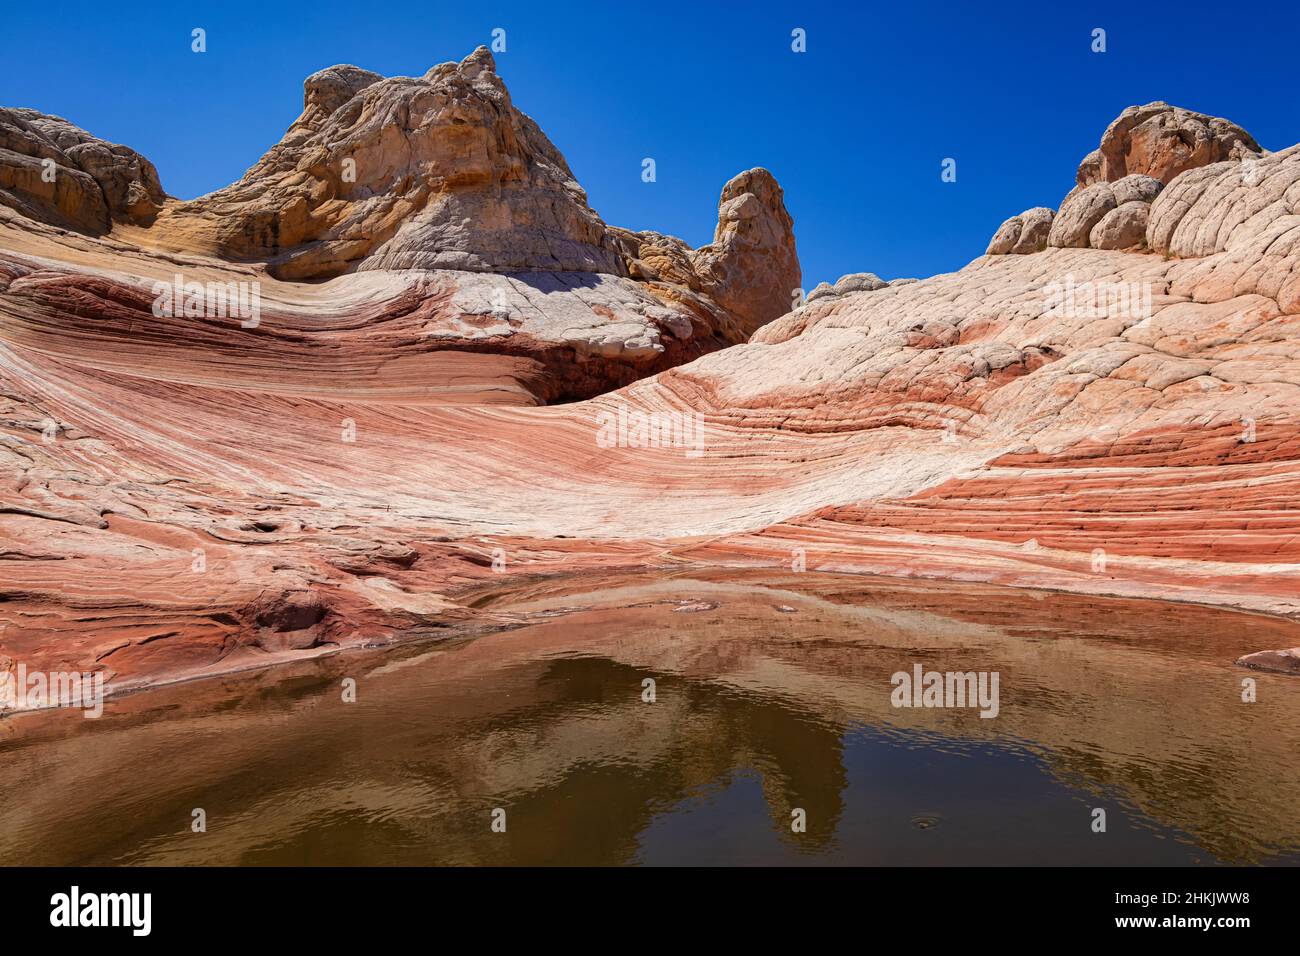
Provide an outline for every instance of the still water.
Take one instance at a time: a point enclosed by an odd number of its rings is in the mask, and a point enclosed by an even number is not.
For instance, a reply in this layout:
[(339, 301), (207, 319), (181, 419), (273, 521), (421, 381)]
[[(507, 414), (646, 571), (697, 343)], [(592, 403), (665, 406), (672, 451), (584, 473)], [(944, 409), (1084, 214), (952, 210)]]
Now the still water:
[[(69, 713), (24, 715), (0, 723), (0, 864), (492, 864), (1187, 864), (1300, 862), (1300, 678), (1245, 671), (1231, 663), (1242, 652), (1300, 644), (1300, 628), (1286, 621), (1198, 607), (834, 576), (722, 573), (545, 584), (525, 593), (484, 594), (480, 603), (515, 618), (521, 626), (478, 638), (351, 654), (240, 677), (173, 686), (110, 701), (99, 721)], [(892, 673), (922, 668), (999, 673), (997, 718), (983, 720), (976, 709), (902, 709), (891, 705)], [(1256, 702), (1241, 700), (1246, 677), (1256, 680)], [(343, 679), (356, 680), (356, 702), (344, 701)], [(206, 814), (206, 833), (191, 829), (197, 808)], [(1096, 809), (1105, 810), (1106, 832), (1095, 832)]]

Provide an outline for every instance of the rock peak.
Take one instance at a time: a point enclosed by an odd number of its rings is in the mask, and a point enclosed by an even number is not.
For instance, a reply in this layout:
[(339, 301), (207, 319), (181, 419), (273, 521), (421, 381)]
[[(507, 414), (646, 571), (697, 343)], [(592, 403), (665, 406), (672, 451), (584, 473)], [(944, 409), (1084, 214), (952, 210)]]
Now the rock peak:
[(1038, 207), (1007, 219), (998, 229), (985, 252), (990, 255), (1031, 254), (1051, 247), (1113, 250), (1146, 248), (1154, 204), (1164, 188), (1184, 173), (1227, 161), (1255, 159), (1267, 154), (1247, 131), (1229, 120), (1171, 105), (1163, 101), (1127, 107), (1107, 128), (1097, 149), (1084, 158), (1076, 172), (1076, 185), (1063, 199), (1059, 211)]
[(476, 75), (480, 72), (496, 73), (496, 63), (493, 55), (487, 46), (481, 45), (462, 60), (459, 65), (461, 70), (472, 76)]
[(1261, 147), (1247, 131), (1229, 120), (1171, 105), (1163, 101), (1154, 101), (1144, 105), (1127, 107), (1106, 129), (1099, 146), (1082, 161), (1076, 176), (1078, 186), (1085, 187), (1100, 182), (1113, 182), (1131, 174), (1147, 175), (1166, 185), (1181, 172), (1229, 159), (1238, 159), (1262, 153)]
[(480, 46), (461, 61), (438, 64), (421, 77), (385, 77), (351, 65), (335, 65), (313, 74), (305, 83), (304, 112), (286, 133), (238, 183), (169, 211), (167, 226), (186, 246), (232, 259), (267, 261), (272, 272), (283, 279), (323, 278), (355, 269), (454, 269), (468, 271), (584, 271), (621, 274), (626, 270), (558, 150), (531, 119), (514, 107), (489, 50)]
[(801, 280), (792, 220), (784, 204), (784, 194), (774, 175), (765, 168), (756, 167), (736, 175), (725, 184), (720, 197), (717, 224), (713, 243), (698, 250), (694, 257), (697, 270), (713, 282), (712, 295), (723, 307), (736, 314), (750, 317), (754, 328), (789, 312)]
[(314, 73), (304, 81), (304, 114), (318, 109), (326, 118), (362, 90), (383, 79), (382, 75), (348, 64), (337, 64)]
[(561, 272), (628, 277), (654, 283), (663, 294), (689, 300), (706, 327), (726, 328), (721, 338), (736, 342), (790, 309), (801, 279), (790, 216), (773, 173), (758, 166), (733, 177), (721, 190), (714, 241), (697, 250), (675, 238), (611, 228), (591, 209), (566, 160), (537, 124), (514, 105), (488, 46), (479, 46), (463, 59), (436, 64), (420, 77), (387, 77), (351, 64), (329, 65), (304, 79), (303, 112), (274, 146), (236, 183), (190, 202), (167, 201), (148, 162), (122, 147), (77, 147), (86, 172), (46, 188), (40, 181), (40, 159), (57, 146), (91, 139), (90, 135), (54, 118), (32, 119), (18, 110), (0, 114), (0, 146), (25, 155), (9, 164), (0, 156), (0, 202), (31, 217), (101, 234), (122, 220), (150, 227), (149, 241), (160, 249), (260, 263), (280, 280), (317, 280), (360, 271)]
[[(154, 166), (144, 157), (128, 147), (102, 140), (64, 119), (31, 109), (0, 109), (0, 204), (31, 218), (97, 235), (110, 231), (115, 222), (149, 226), (167, 199)], [(52, 162), (56, 175), (47, 175), (48, 164)]]

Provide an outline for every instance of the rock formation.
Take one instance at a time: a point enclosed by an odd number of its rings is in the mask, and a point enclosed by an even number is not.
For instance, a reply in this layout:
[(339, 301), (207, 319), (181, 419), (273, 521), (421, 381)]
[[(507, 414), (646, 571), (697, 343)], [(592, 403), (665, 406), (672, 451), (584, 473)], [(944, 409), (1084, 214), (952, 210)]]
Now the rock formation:
[(353, 269), (439, 269), (482, 272), (558, 271), (627, 274), (605, 229), (559, 152), (528, 117), (515, 108), (487, 50), (481, 48), (461, 62), (437, 65), (420, 78), (385, 78), (351, 66), (330, 67), (305, 81), (303, 112), (280, 141), (236, 184), (168, 211), (163, 226), (173, 242), (228, 259), (268, 261), (273, 275), (287, 279), (322, 278)]
[(59, 117), (48, 116), (29, 109), (0, 109), (0, 203), (28, 217), (96, 235), (109, 232), (114, 222), (149, 225), (166, 199), (153, 164), (132, 149), (100, 140)]
[(1019, 255), (1039, 252), (1046, 248), (1056, 213), (1052, 210), (1044, 207), (1035, 207), (1005, 221), (995, 234), (986, 251), (990, 255), (1015, 254)]
[[(715, 241), (695, 251), (676, 238), (607, 227), (589, 204), (563, 157), (532, 120), (514, 106), (488, 49), (480, 48), (460, 62), (440, 63), (420, 78), (386, 77), (345, 64), (322, 70), (305, 81), (303, 111), (281, 140), (236, 184), (187, 203), (165, 196), (153, 165), (130, 149), (105, 143), (64, 121), (27, 110), (0, 111), (0, 202), (25, 217), (12, 224), (30, 234), (47, 224), (99, 236), (119, 223), (148, 227), (121, 237), (172, 273), (236, 267), (243, 279), (262, 283), (277, 325), (288, 335), (366, 320), (407, 336), (401, 374), (425, 378), (428, 391), (454, 401), (550, 402), (586, 398), (748, 337), (756, 328), (786, 312), (801, 280), (791, 220), (774, 177), (762, 168), (740, 173), (722, 191)], [(329, 368), (332, 360), (367, 363), (364, 344), (349, 356), (312, 339), (308, 367)], [(125, 286), (151, 271), (147, 265), (137, 274), (125, 267), (111, 282)], [(124, 325), (153, 342), (144, 314)], [(222, 351), (230, 344), (215, 336), (195, 348)], [(123, 310), (141, 307), (131, 296), (118, 296)], [(311, 284), (335, 278), (327, 297)], [(303, 308), (315, 312), (307, 327), (300, 324)], [(42, 179), (43, 158), (57, 167)], [(472, 353), (449, 365), (448, 354)], [(70, 287), (85, 280), (69, 274)]]
[(1006, 220), (995, 233), (986, 250), (987, 255), (1026, 254), (1041, 251), (1047, 247), (1116, 250), (1139, 248), (1147, 244), (1153, 204), (1165, 185), (1178, 179), (1185, 190), (1198, 176), (1184, 182), (1181, 174), (1236, 161), (1238, 177), (1254, 176), (1266, 154), (1246, 131), (1229, 121), (1157, 102), (1127, 109), (1108, 127), (1099, 149), (1085, 157), (1077, 172), (1077, 185), (1065, 197), (1058, 212), (1039, 207)]
[[(1227, 605), (1300, 616), (1300, 427), (1300, 146), (1265, 154), (1239, 128), (1171, 108), (1112, 127), (1103, 142), (1125, 142), (1058, 214), (1033, 209), (1001, 228), (993, 251), (953, 274), (885, 283), (866, 272), (847, 276), (771, 322), (795, 273), (788, 216), (771, 176), (752, 170), (726, 187), (716, 242), (698, 251), (671, 237), (602, 226), (540, 134), (514, 111), (483, 54), (416, 79), (386, 79), (340, 67), (311, 78), (303, 117), (241, 184), (189, 206), (166, 201), (153, 226), (87, 236), (31, 220), (77, 203), (37, 205), (23, 185), (19, 212), (0, 208), (0, 653), (9, 661), (103, 669), (113, 687), (281, 661), (335, 647), (440, 633), (452, 625), (509, 626), (481, 593), (584, 569), (743, 565), (894, 575)], [(154, 285), (180, 271), (202, 283), (261, 281), (260, 322), (155, 310)], [(445, 143), (414, 148), (441, 178), (436, 192), (388, 162), (384, 138), (425, 136)], [(266, 231), (256, 181), (296, 209), (278, 239)], [(333, 164), (357, 152), (366, 193), (345, 191)], [(1165, 135), (1193, 120), (1208, 132), (1184, 154)], [(346, 261), (345, 273), (313, 284), (289, 281), (297, 268), (331, 270)], [(350, 224), (391, 224), (363, 238)], [(489, 217), (456, 225), (456, 209)], [(517, 405), (589, 397), (548, 408)]]
[(808, 303), (822, 298), (842, 296), (851, 292), (864, 291), (872, 291), (885, 287), (890, 284), (873, 273), (856, 273), (842, 276), (833, 284), (822, 282), (805, 297)]
[(1046, 245), (1067, 248), (1121, 249), (1139, 245), (1144, 241), (1149, 205), (1160, 192), (1161, 184), (1153, 178), (1142, 174), (1134, 174), (1112, 182), (1098, 182), (1073, 192), (1065, 199), (1059, 212), (1053, 219)]
[(792, 221), (784, 206), (783, 193), (773, 176), (765, 169), (752, 169), (733, 178), (723, 189), (720, 201), (718, 222), (713, 243), (696, 250), (691, 256), (691, 263), (706, 294), (729, 313), (742, 317), (750, 331), (786, 313), (793, 302), (794, 290), (800, 286), (800, 269), (794, 245)]
[(1087, 187), (1099, 182), (1112, 182), (1134, 174), (1147, 175), (1166, 185), (1182, 172), (1231, 159), (1239, 160), (1261, 153), (1260, 147), (1249, 133), (1227, 120), (1157, 102), (1126, 108), (1105, 131), (1099, 148), (1082, 160), (1076, 176), (1078, 187)]

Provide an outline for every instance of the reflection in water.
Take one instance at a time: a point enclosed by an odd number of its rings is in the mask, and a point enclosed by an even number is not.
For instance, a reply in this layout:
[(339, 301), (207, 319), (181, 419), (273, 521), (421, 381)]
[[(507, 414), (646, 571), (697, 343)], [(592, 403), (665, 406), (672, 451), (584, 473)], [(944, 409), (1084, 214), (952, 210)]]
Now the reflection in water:
[[(563, 583), (483, 599), (536, 624), (467, 642), (329, 659), (243, 679), (166, 688), (112, 702), (100, 722), (68, 714), (30, 715), (5, 721), (0, 749), (0, 862), (47, 864), (562, 864), (763, 863), (1032, 864), (1277, 862), (1300, 861), (1300, 767), (1293, 757), (1300, 723), (1300, 681), (1231, 667), (1241, 652), (1300, 643), (1290, 623), (1202, 608), (815, 575), (718, 574)], [(932, 669), (995, 670), (1001, 674), (1001, 713), (983, 721), (974, 710), (900, 710), (890, 707), (890, 674), (918, 663)], [(358, 702), (341, 700), (342, 676), (358, 678)], [(1091, 832), (1093, 807), (1107, 808), (1107, 833)], [(1258, 703), (1241, 702), (1241, 680), (1258, 681)], [(208, 832), (190, 832), (191, 811), (206, 810)], [(506, 810), (506, 833), (491, 831), (493, 809)], [(806, 817), (806, 833), (790, 827), (797, 809)], [(654, 702), (643, 700), (647, 677), (654, 680)]]

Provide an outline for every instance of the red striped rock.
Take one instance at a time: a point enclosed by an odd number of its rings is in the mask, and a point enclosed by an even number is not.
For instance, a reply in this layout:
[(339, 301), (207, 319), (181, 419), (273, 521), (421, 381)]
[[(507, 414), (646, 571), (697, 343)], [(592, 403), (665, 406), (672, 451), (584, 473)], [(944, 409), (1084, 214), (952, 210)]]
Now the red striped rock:
[[(3, 246), (15, 253), (4, 267), (14, 275), (20, 322), (64, 324), (59, 312), (71, 311), (99, 331), (64, 328), (62, 336), (114, 337), (122, 348), (197, 349), (192, 361), (210, 364), (255, 342), (267, 359), (319, 375), (338, 365), (370, 368), (378, 388), (444, 396), (454, 401), (554, 402), (589, 397), (741, 340), (787, 310), (801, 279), (791, 220), (774, 177), (763, 168), (742, 172), (723, 187), (715, 242), (696, 250), (671, 237), (611, 228), (589, 206), (563, 157), (532, 120), (515, 107), (486, 47), (457, 62), (439, 64), (420, 77), (384, 77), (349, 65), (327, 68), (306, 79), (303, 112), (284, 136), (238, 183), (187, 203), (166, 197), (151, 163), (125, 147), (105, 143), (63, 120), (28, 110), (0, 111), (0, 213), (17, 234)], [(267, 325), (259, 338), (209, 324), (204, 335), (169, 336), (140, 291), (179, 275), (177, 282), (257, 282), (266, 296)], [(376, 327), (401, 340), (394, 355), (366, 349)], [(61, 229), (109, 235), (107, 246), (81, 242)], [(43, 181), (41, 161), (53, 163), (52, 182)]]
[[(1261, 156), (1248, 177), (1234, 160), (1177, 174), (1151, 205), (1146, 252), (1063, 247), (1014, 256), (981, 256), (961, 271), (903, 284), (853, 280), (764, 325), (730, 310), (776, 307), (740, 286), (781, 238), (746, 212), (745, 192), (727, 199), (720, 241), (706, 252), (656, 234), (613, 233), (626, 273), (359, 269), (316, 284), (274, 278), (264, 262), (232, 263), (193, 251), (162, 253), (148, 236), (177, 216), (92, 239), (8, 216), (0, 224), (0, 653), (33, 666), (100, 667), (116, 686), (288, 660), (344, 646), (513, 623), (492, 610), (491, 593), (556, 575), (699, 564), (866, 573), (1217, 604), (1295, 616), (1300, 585), (1300, 285), (1300, 148)], [(260, 281), (263, 311), (256, 326), (213, 316), (154, 315), (154, 285), (180, 270), (197, 281)], [(311, 130), (384, 82), (348, 72), (318, 81), (301, 122)], [(775, 197), (761, 175), (740, 183), (762, 203)], [(728, 242), (739, 243), (736, 269), (722, 267)]]

